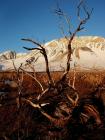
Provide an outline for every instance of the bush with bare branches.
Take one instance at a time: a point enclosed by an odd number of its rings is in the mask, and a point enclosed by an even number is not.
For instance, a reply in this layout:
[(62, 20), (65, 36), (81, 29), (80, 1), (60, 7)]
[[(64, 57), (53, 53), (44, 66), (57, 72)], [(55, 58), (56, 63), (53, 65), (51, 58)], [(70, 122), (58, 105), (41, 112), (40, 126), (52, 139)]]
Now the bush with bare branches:
[[(23, 110), (23, 106), (27, 106), (30, 110), (34, 110), (35, 112), (34, 117), (36, 125), (34, 131), (36, 131), (37, 135), (34, 139), (63, 139), (62, 137), (64, 137), (64, 139), (77, 139), (77, 137), (82, 137), (81, 134), (86, 130), (78, 130), (80, 132), (76, 133), (74, 131), (72, 135), (71, 133), (75, 127), (77, 131), (77, 126), (77, 125), (84, 129), (84, 128), (87, 130), (90, 123), (91, 121), (91, 127), (93, 130), (95, 126), (99, 126), (103, 124), (101, 117), (100, 118), (100, 113), (97, 107), (98, 106), (94, 104), (95, 97), (91, 96), (84, 98), (81, 99), (79, 96), (79, 91), (76, 90), (75, 86), (76, 74), (74, 69), (74, 74), (73, 85), (70, 85), (68, 78), (68, 76), (70, 69), (70, 62), (72, 53), (72, 49), (71, 45), (73, 40), (77, 33), (84, 29), (83, 25), (85, 25), (90, 18), (91, 14), (92, 14), (92, 10), (88, 11), (86, 7), (84, 6), (83, 1), (80, 1), (79, 5), (77, 7), (77, 14), (79, 21), (79, 23), (76, 29), (72, 32), (70, 30), (70, 21), (68, 17), (66, 15), (61, 8), (56, 9), (55, 12), (58, 16), (62, 16), (66, 21), (68, 26), (69, 33), (69, 37), (65, 36), (65, 37), (68, 41), (67, 49), (68, 51), (66, 65), (66, 69), (64, 73), (62, 74), (61, 78), (56, 81), (53, 78), (49, 69), (49, 64), (48, 57), (46, 52), (46, 48), (38, 42), (28, 38), (29, 39), (24, 39), (24, 38), (21, 40), (26, 41), (32, 43), (38, 47), (32, 48), (23, 47), (24, 49), (31, 50), (36, 50), (40, 52), (43, 56), (45, 60), (46, 68), (46, 72), (48, 81), (47, 85), (45, 82), (46, 87), (45, 89), (43, 85), (42, 84), (37, 78), (34, 66), (30, 63), (27, 62), (29, 66), (32, 70), (34, 74), (31, 74), (22, 68), (22, 63), (18, 69), (15, 66), (14, 62), (13, 61), (14, 68), (17, 74), (18, 93), (17, 104), (20, 110), (19, 114)], [(22, 90), (23, 76), (24, 74), (28, 75), (32, 78), (38, 83), (40, 87), (42, 92), (35, 98), (26, 98), (22, 97)], [(80, 15), (81, 7), (83, 8), (85, 15), (86, 16), (82, 19)], [(40, 123), (40, 118), (42, 118), (43, 122), (41, 121)], [(37, 137), (38, 135), (39, 134), (42, 136)], [(20, 135), (20, 131), (18, 131), (19, 133), (19, 137)], [(20, 78), (20, 74), (21, 72), (21, 76)], [(64, 34), (63, 30), (62, 31)], [(38, 128), (41, 127), (43, 128)]]

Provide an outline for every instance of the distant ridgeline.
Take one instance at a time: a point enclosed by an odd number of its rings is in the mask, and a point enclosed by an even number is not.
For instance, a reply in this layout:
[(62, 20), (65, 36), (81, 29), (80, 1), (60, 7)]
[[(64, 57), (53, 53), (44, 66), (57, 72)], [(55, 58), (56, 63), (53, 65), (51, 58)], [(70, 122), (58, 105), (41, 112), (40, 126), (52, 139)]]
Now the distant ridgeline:
[[(105, 38), (94, 36), (81, 36), (79, 37), (75, 37), (72, 43), (72, 49), (71, 64), (71, 68), (74, 68), (74, 66), (79, 69), (105, 69), (105, 60), (104, 62), (105, 54)], [(13, 69), (13, 64), (11, 60), (11, 59), (14, 60), (16, 67), (19, 67), (21, 63), (23, 64), (23, 68), (30, 71), (32, 69), (30, 69), (28, 64), (30, 63), (31, 64), (34, 66), (36, 71), (45, 71), (45, 62), (43, 57), (40, 53), (39, 51), (35, 50), (24, 53), (16, 53), (15, 51), (11, 51), (5, 52), (0, 54), (0, 69), (5, 70), (9, 69)], [(51, 71), (63, 71), (66, 65), (67, 53), (67, 39), (63, 38), (59, 39), (53, 40), (44, 44), (48, 57)]]
[(12, 59), (16, 59), (16, 52), (14, 51), (7, 51), (3, 53), (0, 53), (0, 61)]

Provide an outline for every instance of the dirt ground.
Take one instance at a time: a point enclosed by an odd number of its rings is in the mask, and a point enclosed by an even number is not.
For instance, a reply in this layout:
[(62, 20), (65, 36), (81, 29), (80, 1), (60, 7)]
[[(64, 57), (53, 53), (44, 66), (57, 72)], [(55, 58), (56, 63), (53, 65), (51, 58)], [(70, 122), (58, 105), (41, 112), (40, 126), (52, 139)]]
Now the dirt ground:
[[(100, 115), (102, 119), (102, 123), (103, 122), (101, 126), (91, 126), (91, 122), (88, 122), (90, 123), (84, 125), (79, 122), (78, 118), (71, 120), (70, 121), (65, 127), (61, 128), (56, 128), (50, 123), (48, 119), (43, 116), (38, 109), (35, 110), (34, 108), (24, 103), (23, 102), (20, 110), (17, 106), (17, 103), (18, 92), (17, 78), (16, 74), (17, 73), (8, 71), (6, 72), (0, 72), (0, 140), (64, 140), (68, 139), (75, 140), (104, 140), (105, 138), (105, 118), (104, 120), (105, 110), (105, 71), (95, 71), (97, 70), (90, 71), (86, 70), (84, 71), (80, 70), (76, 70), (74, 75), (74, 70), (71, 70), (67, 78), (68, 82), (68, 84), (73, 85), (73, 81), (75, 80), (74, 85), (75, 89), (78, 91), (80, 100), (81, 99), (89, 96), (93, 96), (93, 94), (100, 93), (102, 94), (101, 99), (101, 100), (103, 104), (103, 110), (100, 111)], [(32, 100), (34, 103), (34, 99), (41, 93), (41, 89), (37, 82), (29, 76), (26, 74), (23, 75), (22, 90), (21, 88), (22, 97)], [(47, 77), (46, 73), (36, 73), (36, 75), (37, 79), (41, 82), (45, 89), (47, 86)], [(56, 81), (60, 78), (63, 73), (64, 72), (51, 72), (54, 81)], [(75, 78), (74, 80), (74, 76), (75, 74)], [(21, 72), (20, 75), (21, 77)]]

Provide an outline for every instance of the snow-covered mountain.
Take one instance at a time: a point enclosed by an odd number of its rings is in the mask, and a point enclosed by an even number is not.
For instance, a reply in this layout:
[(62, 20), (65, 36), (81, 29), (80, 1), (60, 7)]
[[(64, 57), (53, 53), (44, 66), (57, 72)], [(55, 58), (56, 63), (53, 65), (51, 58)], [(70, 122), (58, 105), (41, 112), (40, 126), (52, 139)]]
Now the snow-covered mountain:
[[(71, 64), (72, 69), (74, 66), (79, 69), (105, 69), (105, 38), (100, 37), (96, 36), (81, 36), (79, 37), (75, 37), (72, 43), (72, 51)], [(23, 64), (23, 68), (27, 70), (31, 70), (31, 69), (28, 64), (28, 61), (34, 67), (36, 71), (45, 71), (45, 62), (43, 57), (40, 53), (39, 51), (35, 50), (33, 51), (29, 51), (26, 53), (22, 54), (16, 54), (16, 58), (14, 57), (11, 58), (13, 59), (1, 59), (2, 57), (0, 57), (0, 65), (0, 69), (5, 70), (10, 70), (14, 68), (12, 60), (14, 61), (16, 67), (19, 67), (21, 63)], [(59, 71), (64, 70), (65, 66), (66, 68), (67, 52), (67, 39), (63, 38), (59, 39), (53, 40), (44, 44), (44, 46), (46, 49), (47, 55), (48, 55), (50, 70), (53, 71)], [(2, 54), (0, 54), (0, 56), (2, 56)]]
[(7, 52), (0, 53), (0, 61), (2, 61), (16, 58), (16, 52), (14, 51), (5, 51)]

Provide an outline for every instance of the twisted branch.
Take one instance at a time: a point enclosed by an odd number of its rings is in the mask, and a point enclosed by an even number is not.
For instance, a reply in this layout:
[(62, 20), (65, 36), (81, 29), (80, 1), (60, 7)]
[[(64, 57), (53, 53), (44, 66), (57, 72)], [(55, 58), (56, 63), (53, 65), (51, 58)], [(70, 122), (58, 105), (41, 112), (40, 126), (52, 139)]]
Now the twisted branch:
[(40, 52), (44, 57), (46, 65), (46, 72), (49, 80), (49, 84), (53, 86), (54, 84), (54, 83), (51, 76), (49, 68), (49, 64), (47, 54), (45, 49), (42, 45), (37, 42), (30, 39), (22, 39), (23, 41), (27, 41), (33, 43), (33, 44), (38, 46), (40, 48), (33, 48), (23, 47), (24, 49), (31, 50), (39, 50)]

